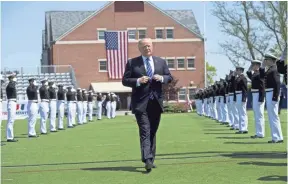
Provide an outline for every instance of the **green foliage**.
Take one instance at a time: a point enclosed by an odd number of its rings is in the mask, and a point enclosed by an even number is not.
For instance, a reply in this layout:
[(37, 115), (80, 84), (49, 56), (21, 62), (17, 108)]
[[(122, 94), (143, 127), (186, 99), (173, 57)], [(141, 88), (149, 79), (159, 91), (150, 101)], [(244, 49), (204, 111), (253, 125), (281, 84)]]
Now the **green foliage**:
[(207, 81), (207, 85), (211, 85), (214, 84), (214, 77), (218, 76), (217, 75), (217, 70), (214, 66), (210, 65), (207, 61), (206, 64), (206, 69)]
[(188, 111), (190, 108), (187, 103), (165, 103), (164, 106), (164, 112), (167, 113), (183, 113), (188, 112)]

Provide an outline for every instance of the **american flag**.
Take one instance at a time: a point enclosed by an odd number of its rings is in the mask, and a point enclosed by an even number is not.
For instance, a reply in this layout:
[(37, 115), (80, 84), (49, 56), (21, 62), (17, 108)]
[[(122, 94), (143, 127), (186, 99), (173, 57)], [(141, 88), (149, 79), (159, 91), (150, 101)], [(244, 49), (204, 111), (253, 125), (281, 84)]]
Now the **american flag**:
[(125, 70), (125, 66), (128, 58), (128, 32), (126, 31), (106, 31), (105, 34), (106, 57), (107, 58), (108, 70), (109, 78), (112, 79), (121, 79), (123, 75)]

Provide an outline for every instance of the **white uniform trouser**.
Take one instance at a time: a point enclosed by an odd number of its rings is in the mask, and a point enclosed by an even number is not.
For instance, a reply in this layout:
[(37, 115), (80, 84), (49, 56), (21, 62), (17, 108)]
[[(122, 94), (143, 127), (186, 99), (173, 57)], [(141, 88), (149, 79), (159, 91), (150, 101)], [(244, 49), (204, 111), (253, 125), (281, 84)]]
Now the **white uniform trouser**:
[(16, 101), (9, 101), (8, 99), (7, 108), (8, 114), (7, 121), (6, 134), (7, 140), (13, 140), (14, 138), (14, 123), (16, 116)]
[(272, 140), (276, 141), (283, 140), (282, 130), (281, 127), (280, 120), (278, 114), (278, 112), (279, 98), (277, 102), (273, 101), (272, 100), (273, 95), (273, 91), (266, 91), (266, 104), (268, 115), (270, 126), (271, 133), (272, 137)]
[(237, 94), (236, 99), (237, 97), (237, 99), (236, 103), (239, 116), (239, 131), (248, 131), (248, 119), (247, 115), (246, 108), (247, 101), (243, 102), (242, 101), (242, 94)]
[(204, 115), (207, 116), (207, 99), (205, 97), (204, 102)]
[(231, 95), (229, 93), (229, 101), (228, 105), (229, 103), (228, 107), (229, 119), (230, 120), (229, 123), (230, 126), (234, 127), (234, 117), (236, 112), (235, 111), (235, 107), (234, 103), (235, 104), (233, 100), (234, 96), (233, 98), (233, 94)]
[[(98, 101), (96, 102), (97, 104), (97, 112), (98, 110), (97, 114), (97, 118), (98, 120), (102, 119), (102, 101)], [(107, 108), (106, 107), (106, 109), (107, 109)]]
[(214, 114), (213, 101), (213, 97), (210, 97), (209, 102), (210, 100), (209, 104), (210, 112), (210, 117), (213, 118)]
[(88, 106), (89, 118), (88, 116), (90, 122), (91, 121), (93, 120), (92, 115), (93, 117), (93, 102), (88, 102)]
[(64, 128), (63, 119), (64, 121), (65, 107), (65, 101), (63, 100), (59, 100), (57, 101), (58, 117), (58, 128), (62, 129)]
[[(237, 102), (233, 101), (232, 106), (233, 106), (234, 114), (233, 112), (234, 118), (234, 126), (233, 124), (234, 129), (239, 129), (239, 114), (237, 106)], [(234, 97), (233, 98), (234, 100)]]
[(227, 121), (231, 127), (232, 125), (230, 118), (231, 114), (230, 101), (229, 103), (230, 99), (228, 93), (225, 98), (226, 98), (226, 102), (227, 112), (228, 115), (227, 116), (228, 121)]
[(200, 115), (200, 107), (199, 109), (200, 103), (199, 105), (200, 101), (198, 98), (196, 101), (196, 104), (197, 114)]
[[(217, 104), (216, 101), (216, 99), (214, 103), (212, 103), (213, 109), (213, 117), (216, 121), (218, 118), (218, 116), (216, 104)], [(213, 102), (213, 101), (212, 100), (212, 102)]]
[(3, 120), (2, 116), (3, 118), (2, 111), (2, 101), (1, 99), (0, 106), (0, 126), (2, 126), (2, 118)]
[(48, 119), (49, 107), (49, 102), (43, 101), (40, 104), (40, 117), (41, 115), (40, 124), (40, 129), (41, 133), (47, 133), (46, 126), (46, 120)]
[(83, 112), (83, 102), (81, 101), (77, 101), (77, 120), (78, 124), (83, 124), (83, 116), (82, 118)]
[(57, 104), (56, 100), (50, 100), (50, 131), (56, 131), (56, 118), (57, 108)]
[(117, 106), (116, 101), (112, 101), (114, 102), (111, 102), (111, 117), (114, 118), (116, 117), (116, 104)]
[(68, 101), (68, 127), (72, 127), (75, 123), (76, 107), (76, 102)]
[(222, 118), (222, 112), (221, 103), (219, 102), (220, 96), (217, 96), (216, 99), (216, 103), (217, 113), (218, 119), (217, 120), (221, 122)]
[(111, 101), (107, 101), (106, 106), (107, 114), (107, 118), (110, 119), (111, 117)]
[(87, 101), (83, 101), (83, 107), (82, 120), (83, 123), (87, 123)]
[(264, 137), (265, 135), (265, 130), (264, 121), (265, 123), (264, 114), (264, 109), (265, 101), (261, 102), (259, 102), (259, 92), (252, 92), (253, 98), (253, 105), (252, 103), (254, 113), (255, 127), (256, 135), (260, 137)]
[(202, 100), (200, 99), (199, 105), (200, 111), (200, 115), (204, 115), (204, 104)]
[(28, 101), (27, 109), (28, 113), (28, 136), (36, 136), (35, 126), (36, 126), (38, 111), (38, 103), (37, 103), (34, 101)]
[(225, 104), (224, 102), (226, 97), (222, 96), (221, 97), (221, 105), (222, 111), (221, 109), (222, 113), (222, 121), (221, 122), (225, 123), (229, 122), (229, 119), (227, 105), (227, 100)]

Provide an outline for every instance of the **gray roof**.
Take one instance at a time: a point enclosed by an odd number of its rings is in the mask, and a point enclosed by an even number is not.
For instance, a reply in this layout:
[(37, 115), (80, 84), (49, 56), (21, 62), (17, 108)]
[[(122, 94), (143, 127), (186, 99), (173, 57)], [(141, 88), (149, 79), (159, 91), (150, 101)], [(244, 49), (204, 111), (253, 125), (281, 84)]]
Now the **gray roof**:
[[(48, 11), (50, 12), (46, 12), (45, 17), (46, 36), (51, 41), (55, 41), (56, 40), (68, 31), (74, 27), (92, 14), (96, 12), (94, 11)], [(200, 31), (192, 10), (169, 10), (165, 11), (161, 10), (165, 13), (170, 16), (192, 32), (196, 34), (198, 36), (202, 38)]]

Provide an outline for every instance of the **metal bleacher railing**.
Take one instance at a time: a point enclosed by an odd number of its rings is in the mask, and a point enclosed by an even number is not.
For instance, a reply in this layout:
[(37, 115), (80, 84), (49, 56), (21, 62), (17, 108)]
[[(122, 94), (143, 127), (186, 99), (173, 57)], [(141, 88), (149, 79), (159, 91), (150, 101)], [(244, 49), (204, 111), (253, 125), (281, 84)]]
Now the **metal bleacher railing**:
[(70, 65), (47, 65), (49, 66), (30, 67), (8, 68), (7, 67), (2, 70), (1, 73), (4, 79), (4, 84), (1, 85), (3, 93), (3, 98), (5, 101), (6, 97), (6, 91), (5, 89), (8, 82), (7, 76), (12, 73), (17, 73), (17, 96), (18, 100), (25, 100), (27, 97), (26, 92), (26, 88), (27, 88), (29, 84), (28, 80), (31, 78), (35, 78), (38, 84), (41, 84), (40, 80), (46, 78), (50, 81), (53, 81), (57, 85), (61, 84), (65, 86), (73, 85), (76, 89), (77, 87), (77, 83), (75, 75), (74, 70)]

